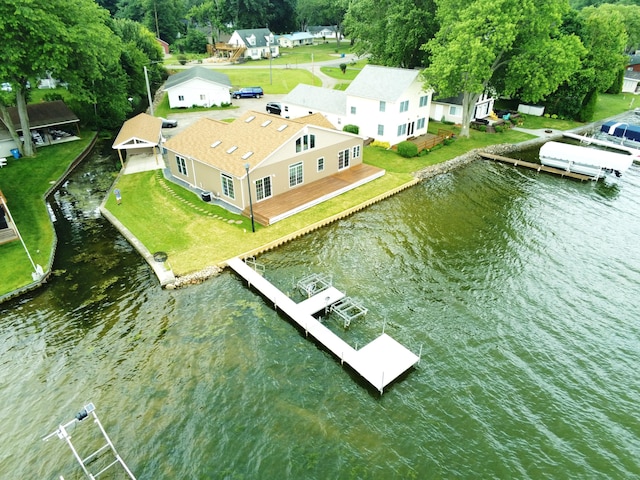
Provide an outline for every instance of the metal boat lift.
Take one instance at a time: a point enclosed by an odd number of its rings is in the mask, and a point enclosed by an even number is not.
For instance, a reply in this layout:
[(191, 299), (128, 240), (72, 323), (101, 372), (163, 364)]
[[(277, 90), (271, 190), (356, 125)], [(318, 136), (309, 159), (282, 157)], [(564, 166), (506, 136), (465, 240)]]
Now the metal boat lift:
[(352, 321), (360, 317), (364, 317), (369, 310), (351, 297), (345, 297), (329, 307), (329, 311), (334, 312), (344, 321), (344, 328), (349, 328), (351, 321)]
[(313, 273), (299, 280), (296, 285), (299, 291), (304, 294), (309, 298), (316, 294), (332, 287), (332, 277), (333, 276), (319, 273)]
[[(93, 403), (89, 403), (78, 413), (74, 419), (63, 425), (59, 425), (58, 429), (42, 439), (46, 441), (55, 436), (62, 440), (66, 441), (74, 456), (80, 465), (88, 479), (94, 480), (110, 468), (119, 464), (124, 470), (131, 480), (137, 480), (129, 469), (116, 450), (111, 440), (107, 434), (97, 416)], [(68, 431), (69, 427), (81, 422), (90, 415), (93, 417), (95, 426), (97, 425), (106, 442), (105, 444), (83, 459), (78, 453), (71, 441), (71, 436)], [(115, 459), (96, 473), (91, 473), (88, 469), (88, 465), (97, 459), (99, 455), (110, 449)], [(65, 480), (61, 475), (60, 480)]]

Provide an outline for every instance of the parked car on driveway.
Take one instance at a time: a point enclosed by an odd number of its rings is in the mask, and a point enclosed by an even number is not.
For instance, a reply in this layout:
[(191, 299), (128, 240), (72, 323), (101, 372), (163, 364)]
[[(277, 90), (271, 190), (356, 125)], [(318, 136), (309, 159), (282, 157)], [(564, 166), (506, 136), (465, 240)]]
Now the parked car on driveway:
[(160, 117), (162, 121), (162, 128), (173, 128), (177, 127), (178, 123), (178, 121), (173, 119), (167, 119)]
[(282, 107), (280, 103), (274, 102), (268, 102), (266, 106), (266, 110), (267, 112), (272, 114), (281, 115)]
[(261, 98), (264, 94), (262, 87), (245, 87), (233, 92), (232, 93), (232, 97), (237, 99), (242, 98)]

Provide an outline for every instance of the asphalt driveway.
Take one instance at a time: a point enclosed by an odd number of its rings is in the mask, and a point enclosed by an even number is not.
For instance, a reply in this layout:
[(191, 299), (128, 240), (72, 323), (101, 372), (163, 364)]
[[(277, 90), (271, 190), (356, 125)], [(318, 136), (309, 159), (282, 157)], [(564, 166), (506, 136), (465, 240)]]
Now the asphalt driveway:
[(178, 126), (174, 128), (164, 128), (162, 132), (164, 137), (168, 139), (182, 131), (200, 118), (205, 117), (220, 120), (230, 119), (231, 118), (236, 119), (243, 115), (248, 111), (253, 110), (260, 112), (266, 112), (266, 106), (268, 102), (276, 102), (281, 100), (286, 95), (266, 94), (261, 99), (251, 98), (232, 99), (232, 105), (239, 108), (232, 108), (224, 110), (215, 110), (198, 112), (182, 113), (173, 113), (169, 114), (168, 118), (178, 120)]

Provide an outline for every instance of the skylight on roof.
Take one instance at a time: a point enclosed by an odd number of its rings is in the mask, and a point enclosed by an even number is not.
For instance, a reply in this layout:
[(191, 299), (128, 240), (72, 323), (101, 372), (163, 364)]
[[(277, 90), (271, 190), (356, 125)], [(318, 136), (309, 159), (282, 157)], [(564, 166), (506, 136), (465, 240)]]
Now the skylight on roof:
[(255, 116), (251, 116), (249, 117), (244, 121), (247, 123), (248, 123), (255, 119)]
[(234, 152), (238, 147), (234, 145), (235, 146), (230, 147), (226, 152), (226, 153), (230, 154)]
[(246, 153), (242, 156), (242, 159), (245, 160), (252, 156), (254, 152), (250, 151)]
[(215, 148), (221, 144), (221, 142), (222, 141), (219, 140), (215, 141), (215, 142), (211, 144), (211, 148)]
[(287, 128), (289, 126), (286, 124), (284, 124), (280, 126), (277, 130), (280, 132), (281, 132)]
[(271, 123), (272, 123), (272, 120), (267, 120), (261, 124), (262, 127), (266, 127), (267, 126)]

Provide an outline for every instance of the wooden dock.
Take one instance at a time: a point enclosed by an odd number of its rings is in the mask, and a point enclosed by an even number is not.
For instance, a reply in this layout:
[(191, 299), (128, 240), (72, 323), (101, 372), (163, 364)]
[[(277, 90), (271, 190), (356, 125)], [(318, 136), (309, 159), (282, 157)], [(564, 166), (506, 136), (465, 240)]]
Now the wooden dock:
[(300, 303), (295, 302), (238, 257), (227, 261), (227, 265), (272, 303), (276, 309), (280, 309), (307, 334), (314, 338), (341, 361), (349, 366), (382, 394), (385, 387), (413, 366), (419, 361), (419, 357), (385, 333), (357, 351), (311, 315), (327, 307), (346, 296), (342, 292), (332, 287), (319, 293)]
[(535, 170), (539, 172), (542, 171), (566, 177), (577, 179), (583, 181), (587, 180), (594, 181), (596, 178), (585, 175), (551, 167), (536, 163), (533, 163), (492, 154), (482, 152), (478, 154), (483, 158), (498, 161), (516, 166), (521, 166)]

